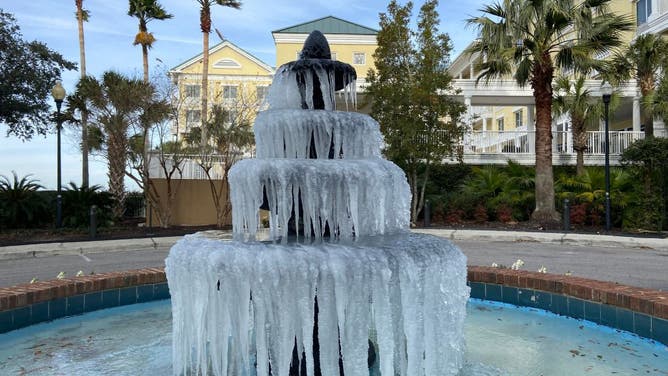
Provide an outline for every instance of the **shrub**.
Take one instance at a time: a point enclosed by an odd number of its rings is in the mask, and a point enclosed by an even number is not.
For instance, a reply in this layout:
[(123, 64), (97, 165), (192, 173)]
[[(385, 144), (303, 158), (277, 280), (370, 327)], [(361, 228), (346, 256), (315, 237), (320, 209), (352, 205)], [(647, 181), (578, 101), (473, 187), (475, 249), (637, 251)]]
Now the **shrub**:
[(502, 222), (506, 223), (510, 222), (514, 220), (513, 215), (513, 209), (508, 205), (502, 204), (497, 208), (496, 213), (497, 219)]
[(19, 179), (16, 172), (12, 171), (13, 177), (12, 181), (4, 175), (0, 175), (0, 227), (13, 228), (27, 228), (36, 227), (42, 224), (47, 223), (51, 220), (48, 203), (37, 191), (43, 187), (38, 182), (38, 180), (30, 179), (30, 174)]
[(483, 223), (488, 221), (488, 216), (486, 207), (482, 204), (478, 204), (475, 209), (474, 214), (474, 220), (478, 223)]
[(449, 224), (457, 224), (462, 223), (465, 213), (460, 209), (452, 209), (447, 212), (447, 213), (445, 217), (445, 222)]
[(583, 203), (579, 203), (577, 204), (573, 204), (570, 208), (570, 220), (571, 224), (575, 225), (579, 225), (581, 226), (585, 224), (587, 219), (587, 204)]
[(113, 204), (113, 199), (110, 193), (101, 191), (101, 186), (95, 185), (90, 187), (84, 186), (78, 187), (75, 183), (71, 182), (62, 192), (63, 206), (63, 225), (67, 227), (88, 227), (90, 219), (90, 207), (93, 205), (97, 206), (97, 223), (100, 225), (107, 225), (111, 220), (111, 208)]

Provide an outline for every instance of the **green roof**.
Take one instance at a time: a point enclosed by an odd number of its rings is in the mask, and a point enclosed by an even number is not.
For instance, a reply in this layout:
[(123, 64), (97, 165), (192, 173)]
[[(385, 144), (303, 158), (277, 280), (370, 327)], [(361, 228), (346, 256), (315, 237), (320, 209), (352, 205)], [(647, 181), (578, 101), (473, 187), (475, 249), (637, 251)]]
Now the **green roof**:
[(281, 29), (273, 31), (272, 33), (301, 33), (308, 34), (315, 30), (318, 30), (324, 34), (341, 34), (376, 35), (379, 31), (374, 29), (354, 23), (332, 16), (328, 16), (322, 18)]

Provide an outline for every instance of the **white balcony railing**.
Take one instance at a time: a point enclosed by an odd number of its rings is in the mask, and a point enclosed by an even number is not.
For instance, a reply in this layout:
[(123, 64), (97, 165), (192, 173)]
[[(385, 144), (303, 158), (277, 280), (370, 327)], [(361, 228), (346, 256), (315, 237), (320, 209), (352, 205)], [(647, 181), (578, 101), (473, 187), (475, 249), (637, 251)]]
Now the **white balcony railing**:
[[(535, 154), (535, 131), (475, 131), (466, 135), (463, 142), (464, 154)], [(619, 155), (634, 141), (644, 138), (644, 132), (624, 131), (611, 131), (609, 133), (610, 155)], [(568, 131), (553, 131), (553, 154), (574, 154), (572, 133)], [(603, 155), (605, 151), (605, 131), (590, 131), (585, 133), (587, 138), (585, 155)]]

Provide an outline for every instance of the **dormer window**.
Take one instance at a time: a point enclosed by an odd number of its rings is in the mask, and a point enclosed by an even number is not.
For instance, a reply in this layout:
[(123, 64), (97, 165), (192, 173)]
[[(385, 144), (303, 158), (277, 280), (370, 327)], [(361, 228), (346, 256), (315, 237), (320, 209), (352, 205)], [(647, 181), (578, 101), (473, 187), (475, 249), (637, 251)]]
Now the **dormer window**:
[(241, 65), (236, 61), (232, 59), (228, 58), (224, 58), (215, 62), (213, 65), (214, 68), (228, 69), (241, 68)]

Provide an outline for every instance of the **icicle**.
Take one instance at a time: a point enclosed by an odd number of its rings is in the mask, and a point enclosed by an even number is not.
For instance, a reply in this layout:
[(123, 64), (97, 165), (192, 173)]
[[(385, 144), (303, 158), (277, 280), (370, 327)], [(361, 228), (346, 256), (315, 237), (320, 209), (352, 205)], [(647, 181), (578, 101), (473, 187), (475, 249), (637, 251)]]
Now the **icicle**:
[(308, 374), (313, 376), (312, 337), (315, 298), (318, 303), (318, 328), (322, 376), (339, 376), (339, 339), (345, 374), (354, 376), (369, 375), (366, 370), (367, 338), (374, 338), (381, 374), (408, 376), (431, 375), (456, 375), (463, 363), (463, 320), (468, 291), (466, 284), (466, 257), (447, 240), (427, 235), (405, 234), (382, 237), (370, 237), (351, 245), (331, 243), (286, 245), (254, 242), (221, 241), (200, 235), (186, 236), (173, 247), (166, 261), (166, 271), (173, 305), (175, 374), (252, 375), (267, 375), (269, 362), (276, 376), (287, 375), (295, 340), (301, 353), (305, 352)]

